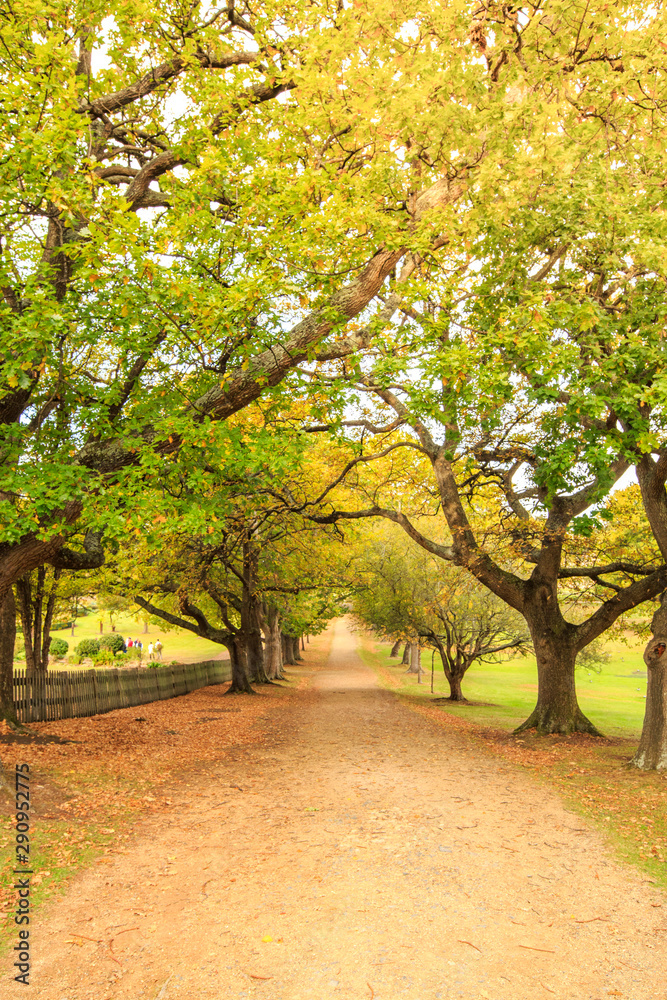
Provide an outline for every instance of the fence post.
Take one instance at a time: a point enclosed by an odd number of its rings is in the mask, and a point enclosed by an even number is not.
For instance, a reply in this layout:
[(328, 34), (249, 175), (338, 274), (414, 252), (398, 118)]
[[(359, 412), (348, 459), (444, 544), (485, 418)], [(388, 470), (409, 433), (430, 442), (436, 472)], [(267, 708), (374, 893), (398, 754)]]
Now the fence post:
[(62, 718), (71, 718), (73, 715), (73, 711), (74, 707), (73, 702), (74, 701), (72, 687), (70, 671), (65, 671), (63, 677), (64, 677), (63, 692), (63, 711)]

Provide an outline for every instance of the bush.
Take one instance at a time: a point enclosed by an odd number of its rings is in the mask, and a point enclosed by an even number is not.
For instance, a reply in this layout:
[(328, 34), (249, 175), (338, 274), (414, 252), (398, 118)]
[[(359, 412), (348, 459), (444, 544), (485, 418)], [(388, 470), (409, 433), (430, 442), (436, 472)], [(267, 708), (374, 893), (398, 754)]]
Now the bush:
[(105, 666), (113, 664), (114, 660), (114, 655), (112, 651), (108, 649), (100, 649), (98, 653), (92, 656), (94, 666)]
[(123, 652), (124, 642), (122, 636), (116, 633), (111, 633), (102, 636), (99, 640), (99, 645), (101, 649), (106, 649), (110, 650), (114, 653)]
[(96, 639), (88, 638), (86, 639), (82, 639), (80, 643), (75, 647), (75, 651), (82, 657), (92, 657), (100, 653), (100, 642)]
[(71, 627), (73, 621), (61, 621), (53, 623), (51, 627), (53, 631), (62, 631), (66, 629)]
[(59, 638), (50, 637), (49, 652), (57, 658), (61, 659), (68, 653), (69, 647), (68, 642), (63, 639)]

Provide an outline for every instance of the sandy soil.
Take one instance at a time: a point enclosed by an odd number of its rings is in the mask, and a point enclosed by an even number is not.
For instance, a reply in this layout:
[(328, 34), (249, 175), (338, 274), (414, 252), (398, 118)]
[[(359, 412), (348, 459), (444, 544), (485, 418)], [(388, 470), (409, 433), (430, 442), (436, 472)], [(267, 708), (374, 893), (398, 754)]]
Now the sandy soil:
[[(615, 862), (598, 835), (562, 806), (556, 796), (510, 766), (470, 746), (461, 733), (450, 732), (404, 707), (358, 659), (353, 638), (339, 621), (327, 667), (314, 674), (311, 686), (282, 704), (264, 726), (264, 741), (225, 750), (171, 789), (172, 806), (143, 820), (130, 847), (77, 876), (66, 897), (43, 912), (33, 932), (32, 995), (44, 1000), (238, 998), (273, 1000), (447, 1000), (451, 998), (517, 1000), (539, 997), (645, 1000), (667, 994), (667, 900), (638, 873)], [(25, 997), (24, 987), (11, 983), (2, 997)]]

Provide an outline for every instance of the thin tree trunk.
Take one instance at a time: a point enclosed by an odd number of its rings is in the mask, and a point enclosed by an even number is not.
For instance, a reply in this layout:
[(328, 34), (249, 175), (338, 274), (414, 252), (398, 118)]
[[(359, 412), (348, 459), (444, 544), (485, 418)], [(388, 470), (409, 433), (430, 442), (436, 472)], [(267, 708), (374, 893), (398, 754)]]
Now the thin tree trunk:
[(46, 566), (39, 566), (33, 579), (32, 574), (27, 574), (17, 581), (16, 585), (24, 642), (26, 661), (26, 670), (29, 675), (47, 673), (48, 665), (51, 627), (57, 594), (57, 585), (62, 571), (58, 569), (54, 570), (52, 586), (47, 598), (46, 593)]
[(390, 654), (391, 658), (397, 657), (399, 654), (401, 644), (401, 640), (397, 640), (392, 647)]
[(410, 661), (410, 644), (406, 642), (403, 652), (402, 660), (401, 661), (401, 665), (409, 665)]
[(303, 661), (303, 657), (301, 656), (300, 645), (300, 638), (301, 637), (297, 636), (292, 638), (293, 646), (293, 653), (295, 662), (299, 662)]
[(648, 680), (644, 722), (639, 746), (632, 762), (635, 767), (645, 770), (667, 771), (667, 592), (661, 596), (661, 604), (653, 616), (651, 625), (652, 637), (644, 651), (644, 660), (647, 666)]
[(50, 634), (57, 596), (57, 586), (62, 572), (59, 568), (55, 568), (53, 575), (53, 582), (46, 605), (42, 634), (40, 671), (46, 673), (48, 669), (49, 657), (49, 653), (51, 638)]
[(30, 676), (36, 672), (35, 653), (33, 642), (33, 607), (32, 596), (31, 575), (27, 574), (16, 582), (16, 592), (17, 596), (22, 628), (27, 675)]

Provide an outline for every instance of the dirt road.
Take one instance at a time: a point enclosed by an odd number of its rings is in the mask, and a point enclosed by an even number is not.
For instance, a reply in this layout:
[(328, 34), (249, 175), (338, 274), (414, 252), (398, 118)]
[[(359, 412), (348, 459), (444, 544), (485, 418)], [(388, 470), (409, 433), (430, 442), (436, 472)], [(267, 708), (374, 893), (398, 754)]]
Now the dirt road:
[[(529, 998), (663, 1000), (667, 992), (667, 900), (636, 873), (615, 863), (597, 835), (529, 777), (410, 710), (382, 688), (356, 655), (354, 638), (339, 621), (327, 666), (267, 724), (264, 742), (227, 751), (174, 791), (171, 810), (145, 819), (128, 851), (78, 876), (65, 898), (42, 914), (34, 932), (33, 995), (43, 1000), (262, 998), (266, 1000), (478, 1000), (525, 1000)], [(10, 983), (4, 998), (25, 997), (25, 987)]]

